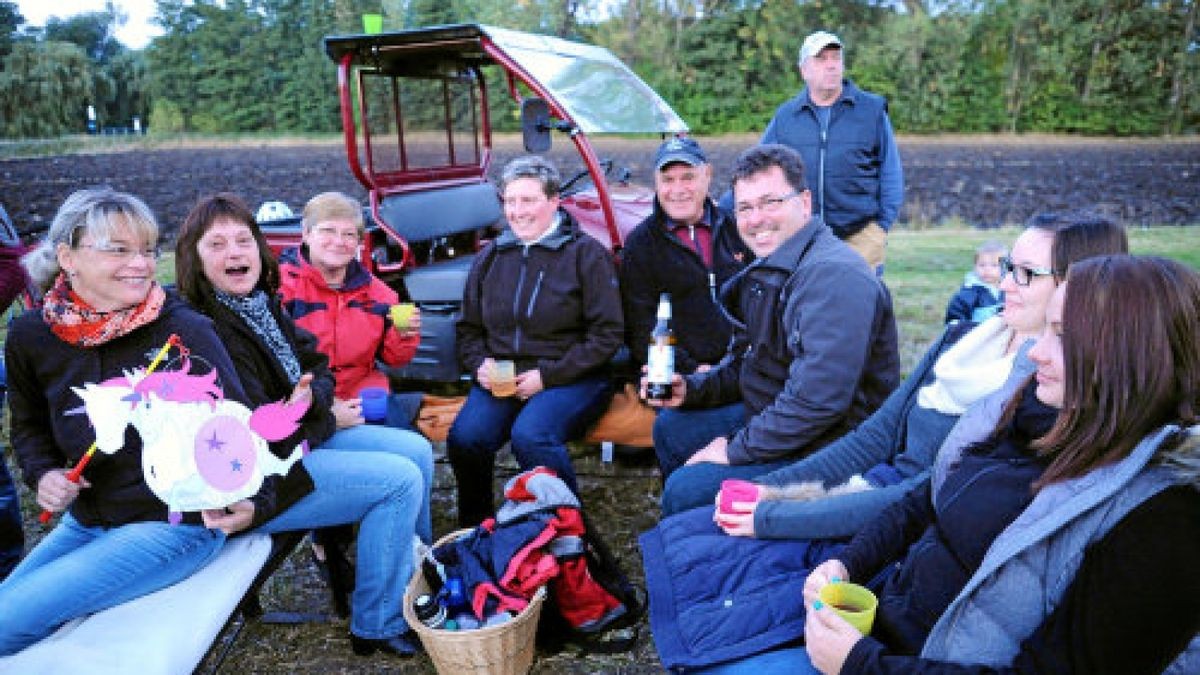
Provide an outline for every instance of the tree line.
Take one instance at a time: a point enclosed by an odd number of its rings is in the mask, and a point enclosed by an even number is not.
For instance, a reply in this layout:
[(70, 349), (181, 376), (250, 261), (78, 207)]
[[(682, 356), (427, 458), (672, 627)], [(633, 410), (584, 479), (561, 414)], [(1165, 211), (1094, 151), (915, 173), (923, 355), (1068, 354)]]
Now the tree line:
[[(862, 87), (886, 95), (895, 127), (902, 132), (1036, 132), (1135, 135), (1195, 133), (1200, 127), (1200, 39), (1197, 35), (1197, 0), (520, 0), (204, 0), (157, 0), (156, 21), (165, 31), (144, 50), (129, 51), (112, 36), (124, 16), (111, 0), (104, 11), (51, 20), (42, 28), (26, 26), (13, 1), (0, 0), (0, 137), (42, 137), (82, 131), (87, 105), (95, 106), (101, 126), (128, 126), (135, 115), (156, 131), (239, 132), (328, 132), (340, 130), (334, 64), (323, 55), (323, 36), (362, 32), (361, 14), (383, 12), (385, 30), (458, 22), (479, 22), (579, 39), (608, 47), (652, 85), (698, 133), (761, 131), (777, 105), (801, 88), (795, 62), (800, 40), (811, 30), (830, 29), (845, 41), (848, 75)], [(514, 123), (510, 115), (494, 115), (501, 125)]]

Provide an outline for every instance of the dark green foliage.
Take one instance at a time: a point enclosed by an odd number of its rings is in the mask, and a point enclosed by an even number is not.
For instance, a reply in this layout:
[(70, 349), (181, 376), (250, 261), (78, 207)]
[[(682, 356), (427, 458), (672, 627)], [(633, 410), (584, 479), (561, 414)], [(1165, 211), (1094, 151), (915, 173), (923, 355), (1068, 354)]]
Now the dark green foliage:
[[(323, 54), (323, 36), (361, 32), (363, 12), (382, 12), (385, 31), (468, 20), (581, 39), (607, 46), (664, 96), (697, 132), (761, 131), (777, 106), (801, 88), (795, 57), (802, 37), (817, 28), (835, 31), (845, 42), (848, 73), (860, 86), (887, 96), (894, 125), (901, 132), (1036, 132), (1138, 135), (1200, 131), (1200, 39), (1197, 35), (1197, 0), (810, 0), (429, 0), (157, 0), (157, 22), (166, 30), (144, 53), (127, 51), (111, 37), (122, 16), (115, 2), (101, 11), (50, 21), (44, 30), (24, 28), (13, 1), (0, 0), (0, 70), (24, 74), (0, 76), (0, 135), (49, 135), (80, 130), (82, 105), (95, 104), (103, 125), (124, 126), (136, 114), (159, 130), (206, 131), (331, 132), (340, 130), (335, 67)], [(493, 123), (498, 130), (515, 130), (517, 118), (505, 84), (494, 71), (487, 73)], [(68, 99), (48, 100), (31, 92), (46, 89), (49, 76)], [(77, 44), (85, 59), (59, 45)]]

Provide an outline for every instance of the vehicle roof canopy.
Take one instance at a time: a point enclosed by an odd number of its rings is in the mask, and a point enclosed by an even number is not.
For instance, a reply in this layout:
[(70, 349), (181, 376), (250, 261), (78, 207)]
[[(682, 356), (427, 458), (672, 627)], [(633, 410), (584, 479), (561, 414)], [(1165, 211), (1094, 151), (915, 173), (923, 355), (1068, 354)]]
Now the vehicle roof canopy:
[(586, 133), (683, 133), (689, 128), (661, 97), (607, 49), (552, 37), (478, 24), (457, 24), (367, 35), (330, 36), (325, 39), (326, 53), (337, 63), (349, 54), (357, 66), (378, 69), (381, 73), (403, 76), (455, 72), (497, 63), (484, 47), (485, 40), (519, 67), (518, 79), (528, 78), (540, 84), (571, 117), (580, 130)]

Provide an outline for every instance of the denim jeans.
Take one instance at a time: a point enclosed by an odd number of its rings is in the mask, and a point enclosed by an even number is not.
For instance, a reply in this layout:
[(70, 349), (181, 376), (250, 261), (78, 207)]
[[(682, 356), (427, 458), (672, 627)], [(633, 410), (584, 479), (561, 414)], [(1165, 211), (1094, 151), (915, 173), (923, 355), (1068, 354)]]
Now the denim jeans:
[(714, 408), (698, 409), (664, 409), (657, 416), (653, 428), (655, 450), (664, 482), (697, 451), (719, 436), (728, 437), (745, 425), (748, 419), (748, 411), (743, 403), (739, 402)]
[(319, 447), (323, 449), (383, 452), (408, 458), (420, 471), (424, 485), (422, 500), (416, 523), (416, 534), (427, 544), (432, 544), (431, 505), (431, 494), (434, 478), (434, 462), (431, 444), (425, 437), (417, 433), (387, 426), (363, 424), (338, 431)]
[(611, 394), (611, 386), (607, 377), (586, 377), (570, 384), (547, 388), (525, 401), (512, 397), (498, 398), (477, 385), (473, 385), (448, 434), (448, 453), (458, 486), (458, 524), (463, 527), (474, 526), (494, 513), (493, 475), (495, 455), (510, 439), (513, 453), (522, 469), (544, 466), (552, 469), (577, 494), (577, 482), (566, 445), (567, 440), (581, 436), (589, 425), (603, 413)]
[(39, 543), (0, 586), (0, 655), (11, 654), (45, 637), (69, 620), (114, 606), (176, 583), (200, 569), (218, 553), (225, 540), (224, 533), (197, 525), (170, 525), (164, 522), (138, 522), (111, 528), (83, 526), (67, 512), (59, 524)]
[(664, 486), (661, 500), (662, 514), (664, 518), (670, 515), (701, 506), (711, 506), (722, 482), (727, 479), (753, 480), (760, 476), (798, 461), (794, 456), (770, 462), (735, 465), (728, 465), (713, 463), (700, 463), (681, 467), (670, 475)]
[[(24, 547), (24, 539), (19, 500), (15, 485), (8, 470), (4, 457), (0, 454), (0, 581), (4, 580), (20, 560)], [(0, 409), (2, 409), (4, 397), (0, 396)]]
[(427, 494), (423, 477), (414, 462), (394, 454), (345, 448), (337, 452), (315, 451), (303, 458), (304, 466), (312, 477), (316, 488), (281, 514), (257, 528), (258, 532), (273, 533), (358, 523), (356, 583), (352, 598), (351, 632), (362, 638), (379, 639), (394, 637), (408, 630), (403, 615), (403, 593), (414, 571), (412, 548), (417, 515)]
[(693, 675), (821, 675), (819, 671), (812, 664), (804, 647), (791, 647), (766, 652), (739, 660), (697, 669), (688, 669), (684, 672)]

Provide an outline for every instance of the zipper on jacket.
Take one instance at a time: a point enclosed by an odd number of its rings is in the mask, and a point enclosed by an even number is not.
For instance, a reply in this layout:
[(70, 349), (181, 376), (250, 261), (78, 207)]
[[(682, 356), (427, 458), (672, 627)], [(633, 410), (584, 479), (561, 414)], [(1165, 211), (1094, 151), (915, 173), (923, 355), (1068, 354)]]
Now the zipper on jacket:
[[(824, 193), (825, 171), (825, 167), (827, 147), (828, 125), (828, 118), (823, 122), (820, 121), (820, 117), (818, 114), (818, 119), (821, 126), (821, 141), (819, 153), (818, 192), (818, 197), (820, 208), (820, 216), (822, 221), (826, 223), (825, 214), (825, 197)], [(827, 114), (832, 117), (832, 106)]]
[(710, 271), (708, 274), (708, 279), (711, 298), (715, 305), (720, 305), (717, 295), (716, 280), (715, 272)]
[(527, 306), (526, 317), (527, 319), (531, 319), (532, 315), (540, 289), (544, 276), (544, 270), (539, 271), (537, 279), (529, 301)]
[(523, 247), (517, 286), (515, 290), (513, 301), (514, 339), (514, 354), (520, 354), (521, 333), (520, 310), (519, 305), (525, 277), (529, 252), (529, 245)]

